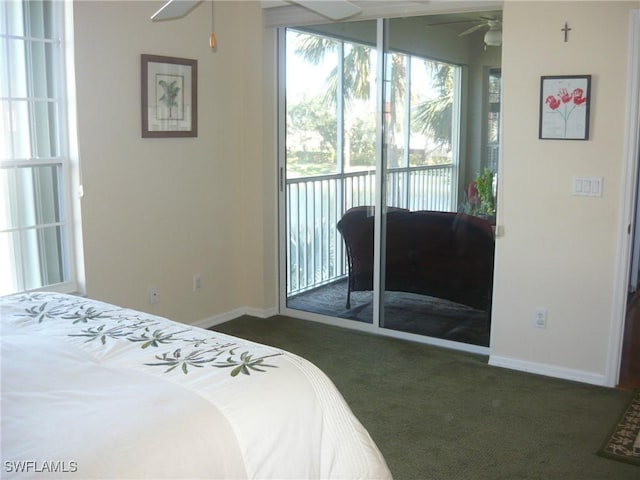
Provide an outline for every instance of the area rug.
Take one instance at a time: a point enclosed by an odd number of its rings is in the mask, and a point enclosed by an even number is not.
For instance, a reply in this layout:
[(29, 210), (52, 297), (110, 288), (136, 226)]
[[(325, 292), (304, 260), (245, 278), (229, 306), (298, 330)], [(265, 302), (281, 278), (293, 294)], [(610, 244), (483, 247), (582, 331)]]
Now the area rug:
[(602, 456), (612, 459), (633, 464), (640, 466), (640, 390), (635, 392), (633, 397), (614, 430), (598, 453)]

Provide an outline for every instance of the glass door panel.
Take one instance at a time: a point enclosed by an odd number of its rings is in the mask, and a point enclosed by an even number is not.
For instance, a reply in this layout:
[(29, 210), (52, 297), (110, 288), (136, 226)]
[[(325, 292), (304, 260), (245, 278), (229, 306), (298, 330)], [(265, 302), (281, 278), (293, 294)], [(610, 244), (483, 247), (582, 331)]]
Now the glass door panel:
[(375, 83), (376, 61), (376, 22), (364, 22), (312, 26), (286, 30), (286, 146), (284, 175), (286, 206), (286, 308), (373, 324), (373, 208), (376, 192), (376, 88)]
[[(472, 99), (467, 91), (471, 81), (467, 72), (476, 70), (460, 63), (462, 57), (471, 62), (469, 42), (463, 42), (461, 50), (451, 49), (454, 54), (447, 55), (441, 44), (430, 41), (424, 33), (425, 19), (399, 18), (386, 21), (387, 29), (385, 51), (384, 94), (384, 136), (383, 177), (385, 181), (384, 214), (381, 242), (382, 252), (380, 326), (384, 328), (446, 340), (488, 347), (490, 303), (493, 274), (493, 234), (490, 222), (477, 216), (462, 212), (465, 195), (463, 172), (476, 154), (461, 146), (469, 144), (467, 123), (472, 120), (473, 107), (461, 103), (461, 98)], [(461, 44), (457, 32), (451, 30), (449, 42)]]

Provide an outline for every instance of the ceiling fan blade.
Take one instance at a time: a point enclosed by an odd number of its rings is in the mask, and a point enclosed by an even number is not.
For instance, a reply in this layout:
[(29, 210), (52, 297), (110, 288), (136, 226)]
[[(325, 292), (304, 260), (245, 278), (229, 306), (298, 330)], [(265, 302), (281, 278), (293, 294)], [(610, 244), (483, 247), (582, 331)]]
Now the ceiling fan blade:
[(172, 20), (184, 17), (188, 13), (199, 4), (203, 0), (170, 0), (151, 16), (151, 20), (155, 22), (158, 21)]
[(477, 25), (466, 30), (459, 34), (459, 36), (464, 36), (472, 33), (478, 30), (487, 26), (487, 24), (486, 23), (482, 23), (484, 24)]
[(298, 0), (292, 3), (296, 3), (307, 9), (319, 14), (332, 20), (341, 20), (358, 14), (362, 12), (362, 9), (348, 1), (344, 0)]
[(425, 26), (430, 27), (435, 27), (451, 25), (457, 25), (465, 23), (476, 23), (481, 20), (467, 20), (461, 19), (463, 20), (449, 21), (443, 22), (425, 23)]

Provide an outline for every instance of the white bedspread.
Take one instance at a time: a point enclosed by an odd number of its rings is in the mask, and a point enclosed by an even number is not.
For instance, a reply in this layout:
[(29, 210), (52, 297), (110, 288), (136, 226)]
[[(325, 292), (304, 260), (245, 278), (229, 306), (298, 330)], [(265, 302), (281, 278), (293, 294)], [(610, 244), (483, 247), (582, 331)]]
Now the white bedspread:
[(223, 478), (227, 479), (256, 478), (300, 479), (315, 478), (391, 478), (387, 465), (368, 433), (356, 419), (330, 380), (315, 366), (291, 353), (128, 309), (78, 297), (46, 293), (35, 293), (0, 298), (0, 313), (2, 318), (1, 365), (2, 477), (64, 478)]

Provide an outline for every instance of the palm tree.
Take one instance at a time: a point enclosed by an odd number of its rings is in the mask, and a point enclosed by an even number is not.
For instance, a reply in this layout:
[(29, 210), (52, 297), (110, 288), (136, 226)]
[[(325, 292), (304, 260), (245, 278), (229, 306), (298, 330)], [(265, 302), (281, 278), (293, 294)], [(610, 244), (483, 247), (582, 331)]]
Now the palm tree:
[[(425, 65), (430, 69), (434, 88), (438, 94), (436, 98), (414, 105), (412, 115), (412, 127), (430, 137), (437, 146), (450, 150), (452, 143), (452, 117), (454, 98), (454, 69), (447, 64), (424, 60)], [(350, 43), (345, 49), (343, 83), (344, 101), (348, 104), (354, 100), (369, 100), (372, 71), (370, 59), (371, 47)], [(387, 125), (389, 135), (388, 144), (393, 145), (397, 122), (397, 108), (402, 108), (406, 87), (405, 55), (391, 53), (390, 57), (391, 87), (387, 104), (397, 106), (388, 110)], [(309, 34), (298, 34), (295, 53), (314, 65), (320, 64), (326, 55), (337, 51), (341, 42), (327, 37)], [(335, 105), (338, 91), (338, 67), (336, 66), (327, 76), (327, 89), (322, 100), (329, 105)]]
[[(345, 48), (343, 83), (344, 98), (346, 102), (356, 99), (361, 100), (369, 100), (371, 71), (370, 60), (370, 47), (356, 44), (349, 44), (349, 48)], [(308, 34), (298, 34), (295, 53), (314, 65), (320, 64), (328, 54), (337, 52), (341, 42), (330, 38)], [(323, 100), (330, 105), (335, 105), (337, 97), (339, 73), (337, 64), (331, 71), (326, 79), (327, 87)]]
[[(371, 65), (371, 55), (372, 47), (354, 43), (347, 43), (345, 47), (345, 53), (343, 63), (343, 95), (346, 102), (353, 100), (368, 100), (370, 96), (372, 78)], [(305, 33), (298, 35), (295, 53), (314, 65), (320, 64), (327, 54), (336, 52), (342, 42), (330, 38)], [(396, 98), (402, 98), (405, 91), (405, 69), (403, 60), (401, 55), (392, 55), (391, 69), (392, 73), (392, 95)], [(329, 74), (327, 78), (327, 90), (325, 94), (325, 100), (330, 104), (335, 104), (338, 90), (338, 65)]]
[(454, 97), (454, 73), (453, 69), (450, 65), (428, 61), (425, 61), (425, 65), (430, 69), (434, 88), (438, 93), (437, 97), (418, 104), (413, 107), (413, 111), (412, 118), (414, 127), (430, 137), (439, 146), (446, 149), (450, 149), (452, 144), (452, 121)]
[[(354, 43), (348, 43), (322, 36), (304, 33), (299, 33), (296, 39), (295, 53), (314, 65), (320, 64), (324, 59), (326, 55), (337, 52), (341, 44), (344, 45), (343, 72), (339, 76), (338, 65), (331, 70), (326, 79), (327, 88), (323, 97), (324, 104), (335, 107), (338, 94), (338, 81), (342, 77), (342, 89), (344, 102), (347, 106), (357, 100), (366, 101), (370, 98), (373, 75), (371, 68), (371, 57), (372, 47)], [(391, 89), (387, 94), (391, 96), (385, 101), (396, 108), (389, 108), (389, 113), (386, 117), (388, 137), (387, 141), (388, 145), (395, 145), (395, 138), (397, 127), (397, 108), (401, 108), (406, 90), (406, 71), (403, 55), (395, 54), (390, 54), (389, 68), (391, 77)], [(344, 141), (350, 141), (347, 135)], [(350, 125), (345, 129), (350, 132)]]
[(166, 105), (169, 110), (169, 118), (172, 118), (172, 108), (178, 106), (177, 99), (180, 89), (176, 84), (177, 80), (172, 81), (170, 83), (164, 80), (160, 80), (158, 83), (163, 89), (163, 94), (159, 100)]

